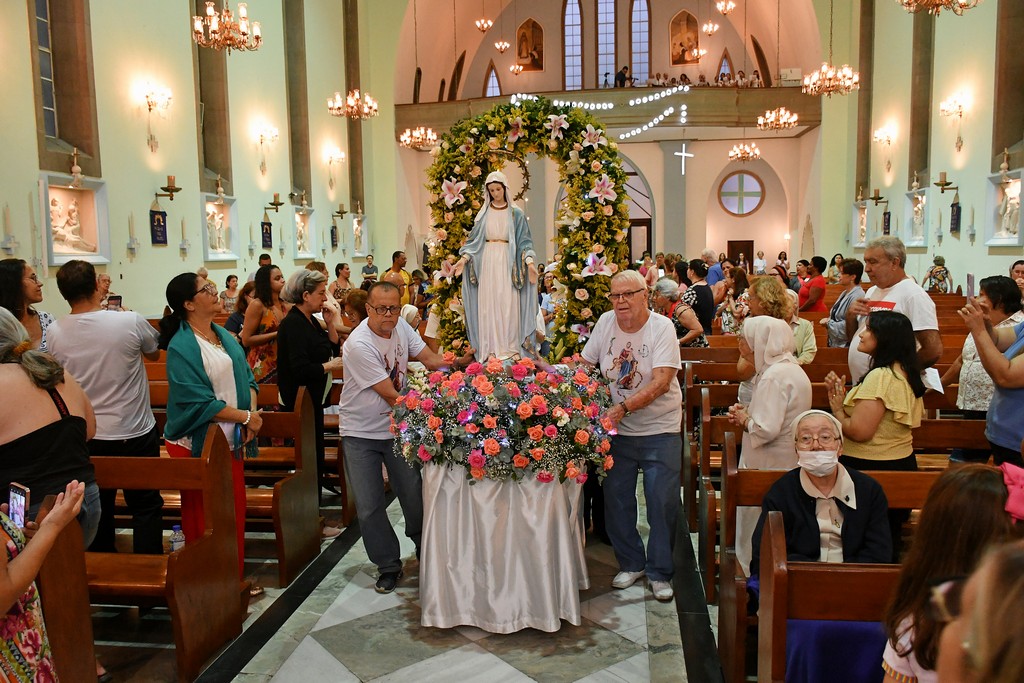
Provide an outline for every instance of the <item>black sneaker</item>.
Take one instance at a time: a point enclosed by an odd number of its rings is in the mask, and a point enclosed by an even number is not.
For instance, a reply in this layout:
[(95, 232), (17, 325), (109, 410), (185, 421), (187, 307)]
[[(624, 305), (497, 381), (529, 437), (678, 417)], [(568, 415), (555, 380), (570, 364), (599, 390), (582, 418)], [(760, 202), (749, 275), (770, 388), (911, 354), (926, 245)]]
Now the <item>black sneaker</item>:
[(387, 594), (393, 592), (397, 585), (398, 581), (402, 578), (403, 574), (401, 570), (398, 571), (382, 573), (378, 579), (375, 586), (375, 591), (380, 594)]

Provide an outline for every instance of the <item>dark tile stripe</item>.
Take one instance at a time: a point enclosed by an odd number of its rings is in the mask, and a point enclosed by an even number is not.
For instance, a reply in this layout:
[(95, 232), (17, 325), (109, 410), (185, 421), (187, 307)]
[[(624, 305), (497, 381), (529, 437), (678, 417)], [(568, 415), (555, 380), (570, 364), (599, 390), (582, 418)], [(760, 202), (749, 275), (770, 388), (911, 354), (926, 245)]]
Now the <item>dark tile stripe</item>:
[(673, 585), (687, 675), (689, 683), (722, 683), (723, 677), (717, 646), (712, 631), (702, 583), (689, 533), (687, 520), (681, 510), (677, 524), (677, 533), (674, 552), (675, 575)]

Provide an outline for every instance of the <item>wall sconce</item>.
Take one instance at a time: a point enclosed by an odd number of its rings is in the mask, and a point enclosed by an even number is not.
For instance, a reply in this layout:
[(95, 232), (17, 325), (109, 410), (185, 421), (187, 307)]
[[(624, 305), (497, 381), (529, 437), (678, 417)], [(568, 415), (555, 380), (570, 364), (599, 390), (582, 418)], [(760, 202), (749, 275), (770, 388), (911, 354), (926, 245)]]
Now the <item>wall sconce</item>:
[(279, 193), (274, 193), (273, 197), (273, 201), (269, 203), (269, 205), (265, 206), (265, 211), (274, 210), (276, 214), (279, 210), (280, 206), (284, 204), (280, 199)]
[(260, 170), (262, 175), (266, 175), (267, 166), (266, 161), (266, 150), (265, 146), (278, 140), (279, 136), (279, 132), (277, 128), (272, 126), (267, 126), (258, 131), (258, 139), (261, 155)]
[(338, 210), (332, 213), (332, 217), (343, 218), (346, 214), (345, 206), (343, 203), (339, 203)]
[(334, 190), (335, 184), (335, 180), (333, 170), (334, 165), (340, 165), (346, 160), (346, 154), (336, 147), (327, 152), (325, 156), (325, 160), (328, 166), (329, 174), (329, 188)]
[(963, 116), (968, 103), (966, 95), (962, 92), (958, 92), (940, 103), (940, 114), (945, 117), (957, 117), (957, 137), (955, 143), (956, 152), (961, 152), (963, 145), (963, 141), (961, 131)]
[(876, 207), (879, 203), (883, 203), (888, 207), (888, 202), (884, 196), (880, 195), (880, 192), (878, 188), (875, 188), (872, 195), (866, 198), (869, 200), (873, 201)]
[(72, 180), (68, 187), (71, 189), (81, 189), (82, 183), (84, 179), (83, 173), (78, 161), (79, 150), (74, 146), (72, 154), (72, 164), (70, 169)]
[[(940, 188), (940, 194), (944, 194), (945, 190), (950, 190), (958, 192), (958, 186), (955, 186), (952, 182), (947, 179), (947, 173), (943, 171), (939, 173), (939, 180), (933, 184)], [(957, 199), (953, 200), (957, 202)]]
[(156, 198), (162, 197), (166, 197), (173, 201), (175, 193), (179, 192), (183, 189), (175, 185), (175, 176), (171, 175), (167, 175), (167, 185), (160, 188), (163, 192), (154, 193)]
[(895, 133), (891, 127), (885, 126), (874, 131), (873, 140), (876, 143), (884, 147), (886, 156), (885, 167), (886, 172), (890, 172), (892, 167), (891, 156), (891, 147)]
[(144, 97), (148, 112), (147, 119), (147, 145), (154, 154), (158, 148), (158, 142), (152, 130), (152, 115), (155, 110), (160, 116), (164, 116), (172, 103), (172, 92), (167, 88), (158, 88), (148, 84)]

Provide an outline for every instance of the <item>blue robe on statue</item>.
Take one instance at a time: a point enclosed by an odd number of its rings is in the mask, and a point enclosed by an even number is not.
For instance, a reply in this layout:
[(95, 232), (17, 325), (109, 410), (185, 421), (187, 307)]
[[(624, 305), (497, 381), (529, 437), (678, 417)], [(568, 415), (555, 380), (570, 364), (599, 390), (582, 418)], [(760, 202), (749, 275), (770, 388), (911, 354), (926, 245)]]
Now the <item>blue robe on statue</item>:
[(480, 324), (483, 316), (517, 316), (519, 344), (514, 351), (522, 355), (536, 356), (536, 338), (539, 301), (536, 283), (530, 283), (526, 259), (536, 260), (529, 226), (522, 210), (509, 203), (512, 219), (509, 223), (507, 269), (504, 276), (511, 280), (513, 291), (518, 294), (517, 301), (499, 302), (492, 308), (484, 296), (487, 310), (480, 312), (480, 285), (483, 278), (482, 268), (484, 251), (487, 247), (487, 222), (489, 213), (494, 210), (488, 201), (477, 215), (467, 243), (460, 249), (460, 254), (467, 259), (462, 279), (462, 295), (468, 339), (472, 347), (477, 350), (477, 357), (481, 360), (494, 349), (481, 348)]

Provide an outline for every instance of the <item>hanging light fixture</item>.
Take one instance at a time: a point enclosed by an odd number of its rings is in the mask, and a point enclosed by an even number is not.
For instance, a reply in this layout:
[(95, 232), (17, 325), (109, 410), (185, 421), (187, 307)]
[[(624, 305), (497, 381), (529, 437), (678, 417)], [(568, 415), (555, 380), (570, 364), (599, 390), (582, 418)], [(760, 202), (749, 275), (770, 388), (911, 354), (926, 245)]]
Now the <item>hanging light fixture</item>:
[(699, 61), (701, 58), (707, 54), (708, 50), (703, 48), (695, 47), (689, 51), (693, 58)]
[(710, 20), (703, 24), (702, 30), (709, 38), (713, 35), (719, 30), (720, 26), (716, 23)]
[(504, 40), (499, 40), (494, 43), (494, 47), (499, 53), (504, 54), (509, 48), (511, 44)]
[[(500, 54), (504, 54), (511, 46), (509, 42), (501, 38), (494, 43), (495, 48)], [(498, 15), (500, 22), (500, 34), (504, 35), (504, 15), (499, 3)]]
[(193, 16), (193, 38), (195, 43), (200, 46), (219, 50), (224, 49), (230, 54), (230, 50), (255, 51), (262, 45), (261, 25), (259, 21), (250, 23), (247, 11), (247, 3), (238, 3), (238, 20), (236, 21), (226, 2), (218, 14), (215, 2), (207, 0), (205, 16)]
[(736, 4), (731, 0), (719, 0), (716, 4), (717, 10), (724, 16), (728, 15), (731, 12), (736, 8)]
[(523, 65), (519, 64), (514, 64), (509, 67), (509, 70), (513, 75), (518, 76), (523, 70)]
[[(757, 126), (759, 130), (776, 132), (793, 128), (798, 124), (798, 115), (781, 106), (764, 112), (757, 120)], [(781, 0), (777, 0), (777, 38), (776, 79), (780, 71), (781, 13)]]
[[(436, 146), (438, 136), (432, 129), (424, 126), (419, 126), (412, 129), (406, 129), (398, 138), (399, 144), (404, 147), (424, 151), (428, 150)], [(419, 70), (418, 51), (418, 9), (416, 0), (413, 0), (414, 18), (414, 52), (417, 71)]]
[[(756, 143), (749, 143), (745, 141), (733, 146), (728, 155), (730, 162), (737, 162), (744, 163), (755, 160), (760, 159), (760, 151)], [(743, 28), (744, 46), (746, 46), (747, 38), (747, 3), (744, 4)], [(744, 48), (744, 72), (747, 68), (747, 50)], [(743, 131), (743, 137), (746, 138), (746, 129), (744, 126)]]
[(833, 64), (833, 26), (834, 0), (830, 0), (829, 54), (829, 59), (816, 71), (803, 78), (802, 93), (816, 96), (824, 95), (830, 98), (834, 95), (845, 95), (859, 88), (859, 73), (847, 64), (836, 68)]
[(905, 10), (911, 13), (918, 13), (924, 11), (930, 14), (939, 15), (942, 10), (948, 10), (959, 16), (963, 14), (964, 12), (977, 6), (981, 0), (896, 0)]
[(363, 94), (356, 89), (349, 92), (343, 101), (340, 92), (336, 92), (332, 98), (328, 98), (327, 102), (328, 110), (331, 115), (340, 117), (344, 116), (353, 119), (367, 119), (375, 117), (379, 114), (378, 102), (367, 93)]

